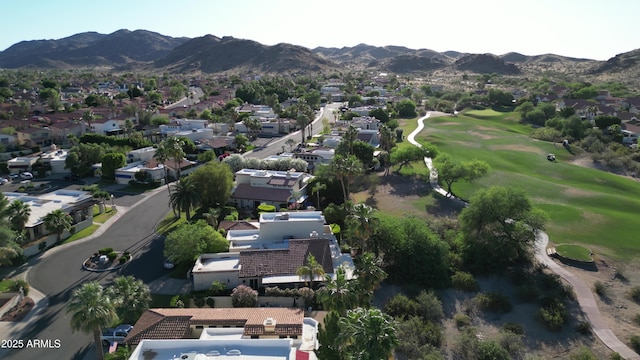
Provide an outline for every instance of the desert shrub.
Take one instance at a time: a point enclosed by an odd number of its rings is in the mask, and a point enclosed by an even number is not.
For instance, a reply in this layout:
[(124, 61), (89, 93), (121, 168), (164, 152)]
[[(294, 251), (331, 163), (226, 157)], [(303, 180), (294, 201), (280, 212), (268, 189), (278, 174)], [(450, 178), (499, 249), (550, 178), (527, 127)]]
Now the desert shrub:
[(582, 347), (572, 352), (569, 358), (571, 360), (598, 360), (598, 359), (592, 352), (589, 348), (585, 347)]
[(615, 352), (613, 352), (612, 354), (611, 352), (610, 359), (613, 360), (624, 360), (624, 359), (619, 353)]
[(202, 297), (195, 297), (194, 300), (194, 304), (198, 307), (203, 307), (205, 304), (205, 299)]
[(633, 350), (637, 353), (640, 353), (640, 336), (636, 335), (632, 335), (630, 338), (630, 345)]
[(412, 317), (398, 321), (396, 326), (398, 337), (404, 340), (397, 350), (410, 357), (411, 358), (420, 358), (419, 353), (421, 348), (425, 346), (440, 347), (443, 339), (442, 327), (430, 321), (425, 321), (419, 317), (413, 315)]
[(463, 327), (468, 326), (471, 324), (471, 317), (463, 313), (456, 313), (453, 318), (457, 327), (459, 329)]
[(383, 311), (387, 314), (395, 318), (407, 317), (416, 316), (418, 311), (417, 308), (418, 306), (416, 302), (410, 299), (406, 296), (402, 294), (397, 294), (386, 302), (384, 306)]
[(109, 247), (101, 249), (97, 252), (101, 255), (107, 255), (113, 252), (114, 251), (113, 248)]
[(640, 313), (638, 313), (634, 316), (633, 320), (635, 324), (640, 326)]
[(211, 297), (209, 297), (206, 299), (206, 303), (209, 307), (214, 308), (215, 306), (215, 299)]
[(226, 286), (223, 282), (217, 281), (213, 281), (210, 287), (209, 288), (209, 292), (214, 296), (222, 294), (226, 288)]
[(423, 320), (437, 322), (441, 320), (444, 316), (443, 308), (442, 307), (442, 303), (438, 297), (432, 292), (422, 291), (416, 298), (415, 300), (418, 305), (417, 310), (418, 311), (417, 315), (421, 317)]
[(596, 281), (593, 285), (593, 289), (595, 293), (601, 297), (605, 297), (606, 295), (606, 289), (605, 284), (599, 281)]
[(506, 332), (511, 332), (515, 334), (522, 335), (524, 334), (524, 330), (523, 326), (519, 323), (513, 322), (507, 322), (502, 325), (501, 331)]
[(538, 313), (538, 318), (548, 329), (552, 331), (556, 331), (560, 330), (566, 321), (568, 314), (566, 309), (563, 303), (557, 300), (553, 300), (548, 304), (540, 309)]
[(19, 292), (22, 287), (23, 293), (26, 297), (29, 294), (30, 286), (26, 280), (21, 279), (17, 279), (12, 282), (9, 287), (9, 290), (13, 292)]
[(521, 358), (525, 352), (525, 348), (523, 340), (523, 335), (519, 334), (509, 331), (501, 331), (500, 336), (498, 339), (498, 343), (502, 348), (508, 352), (512, 359), (516, 359)]
[(633, 286), (630, 291), (630, 295), (631, 299), (638, 303), (640, 303), (640, 286)]
[(591, 333), (591, 326), (589, 322), (585, 321), (580, 321), (576, 326), (576, 331), (581, 334), (584, 335), (590, 335)]
[(509, 300), (505, 295), (499, 293), (489, 292), (487, 293), (480, 293), (474, 297), (474, 302), (478, 308), (484, 311), (499, 313), (505, 313), (511, 311), (512, 305)]
[(240, 285), (234, 288), (231, 295), (233, 307), (255, 307), (258, 299), (258, 292), (250, 287), (244, 285)]
[(458, 271), (451, 277), (452, 284), (454, 288), (465, 291), (472, 292), (478, 291), (479, 287), (478, 283), (472, 274), (466, 272)]
[(494, 341), (483, 341), (478, 344), (478, 349), (477, 351), (478, 355), (477, 360), (510, 360), (511, 358), (510, 354), (503, 348), (499, 344)]
[(107, 259), (108, 257), (109, 261), (114, 261), (118, 256), (118, 254), (114, 251), (112, 252), (111, 252), (107, 254)]

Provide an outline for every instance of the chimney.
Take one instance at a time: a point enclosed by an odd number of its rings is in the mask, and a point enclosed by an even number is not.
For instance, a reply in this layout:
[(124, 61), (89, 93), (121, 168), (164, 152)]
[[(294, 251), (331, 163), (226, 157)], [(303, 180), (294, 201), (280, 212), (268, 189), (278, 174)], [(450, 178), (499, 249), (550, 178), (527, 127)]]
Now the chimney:
[(263, 324), (265, 333), (275, 333), (276, 320), (272, 318), (268, 318), (264, 320)]

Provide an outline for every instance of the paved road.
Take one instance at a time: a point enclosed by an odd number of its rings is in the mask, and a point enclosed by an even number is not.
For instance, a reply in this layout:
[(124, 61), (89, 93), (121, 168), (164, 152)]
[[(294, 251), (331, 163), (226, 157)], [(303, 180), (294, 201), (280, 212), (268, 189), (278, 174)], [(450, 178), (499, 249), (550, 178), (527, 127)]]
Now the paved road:
[[(133, 275), (147, 283), (166, 275), (166, 271), (162, 266), (162, 239), (157, 239), (152, 231), (156, 225), (170, 210), (165, 186), (152, 195), (139, 195), (148, 197), (143, 204), (129, 208), (126, 215), (119, 219), (100, 236), (90, 241), (50, 250), (40, 257), (30, 260), (30, 268), (27, 275), (29, 283), (48, 297), (49, 305), (23, 334), (22, 339), (60, 339), (61, 346), (57, 349), (29, 349), (15, 350), (3, 356), (3, 359), (76, 359), (95, 358), (94, 346), (92, 336), (81, 332), (72, 334), (69, 322), (70, 318), (66, 313), (64, 308), (72, 290), (85, 282), (95, 280), (105, 284), (110, 283), (116, 275)], [(82, 261), (94, 252), (103, 247), (112, 247), (119, 250), (130, 250), (133, 256), (132, 261), (120, 270), (114, 272), (98, 273), (84, 271), (81, 266)]]

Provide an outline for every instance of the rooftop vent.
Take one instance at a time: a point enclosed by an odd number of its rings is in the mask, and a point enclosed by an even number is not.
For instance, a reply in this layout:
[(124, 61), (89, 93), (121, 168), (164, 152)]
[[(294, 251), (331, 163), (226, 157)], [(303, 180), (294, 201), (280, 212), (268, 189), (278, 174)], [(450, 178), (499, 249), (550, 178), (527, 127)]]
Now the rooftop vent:
[(312, 231), (310, 234), (310, 238), (318, 238), (319, 236), (318, 237), (318, 232), (316, 231)]

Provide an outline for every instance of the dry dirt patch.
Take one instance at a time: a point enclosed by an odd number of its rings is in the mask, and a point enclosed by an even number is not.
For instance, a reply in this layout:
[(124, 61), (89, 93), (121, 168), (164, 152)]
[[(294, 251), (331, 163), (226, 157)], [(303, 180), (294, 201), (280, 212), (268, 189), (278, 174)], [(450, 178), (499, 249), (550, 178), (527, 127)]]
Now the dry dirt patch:
[(490, 147), (490, 149), (495, 150), (502, 150), (517, 151), (533, 153), (541, 153), (539, 148), (523, 145), (511, 144), (509, 145), (495, 145)]

